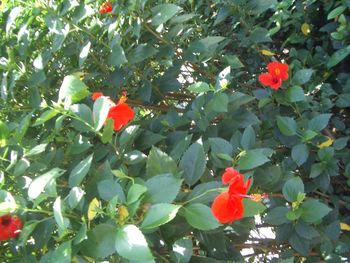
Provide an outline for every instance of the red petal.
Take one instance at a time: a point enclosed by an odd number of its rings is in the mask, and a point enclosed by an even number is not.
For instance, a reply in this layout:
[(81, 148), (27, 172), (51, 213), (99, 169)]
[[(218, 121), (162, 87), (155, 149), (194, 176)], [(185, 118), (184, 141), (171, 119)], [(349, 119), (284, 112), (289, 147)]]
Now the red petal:
[(217, 218), (220, 223), (228, 223), (228, 222), (232, 223), (234, 220), (241, 219), (243, 215), (243, 209), (242, 198), (233, 198), (228, 192), (224, 192), (217, 196), (214, 201), (212, 205), (212, 212), (215, 218)]
[(268, 71), (269, 73), (275, 77), (280, 78), (283, 80), (289, 79), (288, 78), (288, 68), (289, 68), (287, 64), (278, 62), (272, 62), (267, 65)]
[(270, 86), (272, 84), (273, 80), (273, 76), (271, 74), (267, 73), (262, 73), (264, 74), (260, 74), (258, 78), (259, 82), (263, 85), (266, 86)]
[(231, 167), (229, 167), (225, 169), (225, 172), (222, 177), (222, 183), (225, 184), (231, 183), (234, 179), (239, 173), (238, 171)]
[(112, 118), (114, 122), (114, 129), (115, 131), (119, 131), (122, 127), (126, 125), (133, 119), (135, 114), (133, 110), (125, 103), (121, 103), (111, 108), (108, 114), (108, 118)]
[(91, 97), (93, 101), (97, 100), (99, 97), (104, 96), (103, 93), (99, 92), (94, 92)]

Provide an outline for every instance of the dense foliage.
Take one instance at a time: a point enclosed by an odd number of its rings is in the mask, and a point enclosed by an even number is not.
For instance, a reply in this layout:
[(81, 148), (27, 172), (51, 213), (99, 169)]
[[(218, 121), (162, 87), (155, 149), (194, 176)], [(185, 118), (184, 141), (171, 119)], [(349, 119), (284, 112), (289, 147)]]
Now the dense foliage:
[[(350, 255), (350, 153), (349, 149), (350, 65), (350, 21), (348, 0), (180, 0), (176, 1), (146, 0), (97, 1), (83, 0), (9, 0), (0, 2), (0, 217), (0, 231), (12, 231), (1, 239), (0, 262), (243, 262), (348, 262)], [(222, 175), (230, 166), (243, 175), (246, 183), (240, 178), (241, 191), (233, 188), (237, 185), (223, 177), (228, 186), (222, 184)], [(221, 203), (237, 197), (230, 207), (244, 206), (234, 215), (220, 209)], [(283, 62), (289, 67), (266, 69), (267, 65), (273, 61)], [(266, 237), (261, 230), (271, 227), (275, 236)], [(219, 197), (220, 206), (211, 207), (213, 200)], [(91, 97), (94, 92), (104, 93), (97, 96)]]

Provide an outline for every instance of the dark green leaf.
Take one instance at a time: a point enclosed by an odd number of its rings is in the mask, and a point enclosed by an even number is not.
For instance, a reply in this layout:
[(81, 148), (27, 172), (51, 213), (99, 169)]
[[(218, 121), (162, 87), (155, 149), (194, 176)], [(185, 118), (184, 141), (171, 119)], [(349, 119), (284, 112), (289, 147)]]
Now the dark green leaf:
[(146, 44), (140, 44), (134, 49), (128, 57), (129, 62), (132, 64), (138, 63), (146, 59), (155, 55), (158, 51), (158, 50), (151, 46)]
[(196, 183), (204, 173), (206, 165), (206, 156), (201, 142), (194, 142), (188, 149), (181, 158), (179, 166), (184, 172), (185, 174), (185, 182), (190, 185), (192, 185)]
[(66, 171), (58, 168), (54, 168), (42, 175), (37, 177), (33, 180), (29, 186), (28, 190), (28, 194), (29, 198), (34, 199), (36, 199), (44, 190), (44, 189), (49, 182), (61, 176)]
[(322, 203), (317, 200), (311, 199), (310, 199), (306, 201), (301, 205), (302, 210), (302, 214), (301, 217), (305, 222), (310, 223), (314, 223), (320, 220), (329, 213), (332, 209), (331, 209), (326, 205)]
[(119, 67), (124, 64), (128, 62), (128, 61), (126, 58), (123, 48), (118, 44), (116, 44), (112, 49), (112, 51), (110, 55), (108, 56), (107, 63), (112, 66), (116, 66)]
[(152, 147), (152, 148), (147, 159), (146, 169), (147, 171), (148, 176), (150, 177), (162, 174), (169, 173), (176, 174), (178, 171), (177, 165), (175, 161), (165, 153), (156, 147)]
[(72, 102), (73, 103), (77, 102), (83, 99), (90, 94), (88, 90), (88, 87), (77, 77), (73, 75), (70, 75), (65, 77), (59, 91), (59, 96), (58, 101), (62, 101), (67, 98), (70, 98)]
[(286, 92), (286, 96), (289, 102), (294, 102), (305, 101), (306, 99), (304, 92), (304, 90), (299, 86), (295, 86), (288, 88), (288, 90)]
[(95, 101), (93, 107), (93, 115), (94, 127), (95, 131), (99, 131), (101, 129), (105, 122), (107, 118), (109, 111), (110, 107), (110, 103), (107, 97), (102, 96)]
[(243, 217), (252, 217), (252, 216), (260, 214), (266, 210), (266, 207), (261, 202), (257, 202), (252, 200), (248, 198), (244, 198), (243, 200), (244, 212)]
[(141, 226), (142, 229), (152, 229), (164, 224), (165, 224), (173, 219), (176, 215), (181, 206), (172, 204), (162, 203), (158, 203), (160, 204), (155, 204), (150, 207), (146, 214)]
[(238, 161), (237, 169), (242, 170), (247, 170), (255, 168), (260, 166), (270, 161), (269, 158), (273, 154), (273, 150), (272, 150), (268, 148), (261, 148), (259, 149), (247, 150), (247, 151), (240, 153), (240, 157)]
[(157, 26), (166, 22), (176, 15), (176, 13), (180, 11), (182, 9), (178, 6), (173, 4), (161, 4), (156, 6), (151, 9), (153, 16), (151, 20), (152, 25)]
[(297, 124), (293, 118), (287, 117), (277, 116), (277, 125), (282, 134), (286, 135), (287, 136), (292, 136), (296, 134), (297, 132)]
[(285, 223), (289, 222), (287, 218), (286, 219), (286, 215), (289, 210), (287, 207), (285, 207), (279, 206), (281, 207), (276, 207), (271, 210), (267, 213), (267, 215), (264, 220), (267, 223), (273, 225), (281, 225)]
[(115, 248), (118, 254), (125, 258), (130, 260), (141, 261), (152, 260), (153, 257), (149, 248), (146, 240), (144, 236), (140, 230), (134, 225), (125, 225), (118, 230), (115, 243)]
[(302, 180), (298, 177), (294, 177), (294, 178), (288, 180), (284, 185), (282, 191), (284, 196), (286, 200), (290, 202), (294, 202), (297, 201), (298, 194), (300, 193), (304, 193), (304, 185)]
[(312, 75), (314, 71), (313, 69), (302, 69), (298, 71), (294, 74), (293, 81), (296, 83), (294, 84), (301, 85), (307, 83), (311, 78)]
[(295, 145), (292, 149), (291, 155), (293, 160), (297, 163), (298, 166), (300, 166), (306, 162), (309, 155), (309, 150), (307, 146), (308, 145), (302, 144), (297, 144), (299, 145)]
[(255, 141), (256, 137), (254, 129), (250, 126), (249, 126), (244, 130), (241, 141), (241, 146), (242, 144), (243, 149), (247, 150), (253, 148), (255, 144)]
[(71, 172), (69, 176), (69, 186), (71, 187), (78, 186), (83, 180), (89, 171), (90, 169), (93, 158), (93, 154), (91, 154), (83, 160), (77, 165), (74, 168)]
[(197, 82), (193, 84), (191, 84), (191, 85), (187, 87), (187, 90), (191, 91), (189, 92), (198, 93), (207, 92), (211, 90), (210, 86), (207, 83), (203, 82)]
[(148, 180), (145, 184), (148, 189), (146, 196), (146, 201), (152, 203), (171, 203), (176, 197), (180, 189), (182, 183), (182, 179), (175, 178), (172, 174), (168, 173), (170, 174), (164, 174), (155, 176)]
[(210, 208), (209, 207), (199, 203), (195, 203), (197, 204), (191, 204), (185, 207), (184, 206), (185, 213), (185, 217), (188, 223), (195, 228), (201, 230), (211, 230), (216, 228), (220, 226), (220, 223), (214, 218)]
[(332, 115), (333, 114), (319, 114), (310, 120), (308, 124), (308, 128), (311, 130), (318, 131), (320, 131), (327, 127), (327, 126)]
[(350, 45), (348, 45), (348, 46), (339, 50), (338, 50), (334, 53), (332, 55), (328, 61), (327, 63), (327, 67), (330, 68), (334, 67), (335, 66), (346, 58), (350, 53)]

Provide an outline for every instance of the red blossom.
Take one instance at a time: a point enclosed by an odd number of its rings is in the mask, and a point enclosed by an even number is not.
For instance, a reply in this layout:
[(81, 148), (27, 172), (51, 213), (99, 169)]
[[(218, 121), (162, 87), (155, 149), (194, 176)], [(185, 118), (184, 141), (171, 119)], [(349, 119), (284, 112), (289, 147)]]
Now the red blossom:
[(223, 224), (228, 222), (232, 223), (234, 220), (241, 219), (243, 215), (244, 210), (242, 202), (242, 198), (237, 198), (229, 194), (229, 192), (226, 192), (219, 194), (215, 199), (212, 205), (212, 212), (215, 218), (217, 218), (219, 222)]
[(0, 217), (0, 241), (5, 241), (15, 237), (20, 234), (20, 229), (22, 229), (23, 225), (21, 219), (14, 215), (6, 214)]
[(103, 94), (104, 93), (98, 92), (96, 92), (92, 94), (92, 98), (94, 101), (100, 97), (104, 96), (104, 97), (108, 98), (110, 107), (108, 112), (107, 119), (113, 119), (114, 123), (114, 129), (115, 131), (119, 131), (123, 126), (125, 126), (134, 118), (135, 114), (132, 108), (128, 107), (130, 106), (125, 103), (126, 99), (127, 101), (126, 92), (123, 92), (123, 94), (120, 98), (118, 103), (116, 104), (108, 97)]
[(106, 3), (100, 8), (99, 13), (107, 13), (112, 11), (113, 10), (113, 6), (108, 2)]
[(98, 99), (100, 97), (104, 96), (103, 93), (99, 92), (94, 92), (92, 95), (92, 100), (94, 101)]
[(267, 73), (263, 73), (259, 75), (258, 79), (261, 84), (265, 86), (270, 86), (271, 89), (278, 90), (281, 86), (283, 81), (288, 79), (288, 68), (289, 68), (287, 64), (278, 62), (272, 62), (267, 65), (268, 72)]
[(231, 167), (225, 168), (225, 173), (223, 174), (222, 179), (223, 184), (229, 184), (229, 188), (227, 192), (223, 192), (216, 197), (212, 205), (212, 212), (215, 218), (217, 218), (220, 223), (231, 223), (235, 220), (241, 219), (243, 215), (244, 211), (242, 200), (245, 197), (250, 197), (246, 193), (250, 185), (250, 178), (245, 183), (243, 174), (240, 173), (236, 170)]

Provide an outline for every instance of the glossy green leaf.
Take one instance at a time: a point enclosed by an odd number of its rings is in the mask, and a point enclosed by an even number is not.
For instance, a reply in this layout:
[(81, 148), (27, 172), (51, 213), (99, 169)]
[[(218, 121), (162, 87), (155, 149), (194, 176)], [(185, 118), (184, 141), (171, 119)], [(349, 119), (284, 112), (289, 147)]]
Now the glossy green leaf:
[(28, 190), (28, 194), (29, 198), (34, 199), (36, 199), (44, 190), (47, 184), (52, 180), (54, 180), (64, 174), (65, 170), (63, 170), (58, 168), (54, 168), (44, 174), (37, 177), (33, 180), (29, 186)]
[(191, 204), (185, 207), (184, 208), (185, 214), (184, 214), (187, 221), (190, 225), (197, 229), (202, 230), (211, 230), (216, 228), (220, 226), (220, 224), (217, 220), (213, 215), (210, 208), (208, 206), (198, 203), (194, 203), (196, 204)]
[(141, 261), (152, 260), (153, 257), (149, 248), (146, 240), (144, 236), (140, 230), (134, 225), (126, 225), (121, 228), (117, 232), (115, 244), (115, 248), (118, 254), (125, 258), (130, 260)]
[(153, 17), (152, 17), (151, 21), (152, 25), (157, 26), (166, 22), (176, 15), (181, 9), (180, 7), (174, 4), (161, 4), (156, 6), (151, 9)]
[(296, 162), (298, 166), (300, 166), (306, 162), (308, 158), (309, 154), (309, 150), (307, 146), (308, 145), (303, 144), (299, 144), (294, 146), (293, 146), (291, 154), (293, 161), (295, 161)]
[(173, 174), (169, 173), (155, 176), (146, 181), (145, 185), (148, 189), (145, 199), (147, 202), (154, 203), (171, 203), (176, 197), (179, 192), (181, 185), (183, 180), (176, 178)]
[(248, 150), (244, 152), (240, 153), (240, 157), (238, 161), (237, 169), (242, 170), (247, 170), (255, 168), (260, 166), (270, 161), (269, 156), (270, 158), (273, 153), (272, 149), (267, 148), (259, 148), (261, 149), (256, 149)]
[(165, 224), (172, 220), (176, 215), (181, 206), (172, 204), (164, 203), (159, 203), (157, 204), (152, 205), (146, 213), (143, 221), (141, 225), (142, 230), (143, 229), (152, 229), (164, 224)]
[(83, 99), (89, 95), (90, 93), (87, 86), (77, 77), (73, 75), (70, 75), (65, 77), (59, 91), (59, 94), (58, 101), (62, 101), (68, 97), (71, 101), (73, 103), (77, 102)]
[(193, 143), (187, 150), (182, 157), (180, 161), (179, 166), (184, 172), (184, 176), (186, 184), (192, 185), (196, 183), (200, 178), (203, 174), (206, 166), (206, 158), (202, 144), (198, 140), (198, 142)]
[(293, 178), (288, 180), (284, 185), (282, 190), (283, 194), (283, 195), (287, 201), (292, 202), (298, 201), (297, 200), (298, 194), (300, 193), (304, 193), (304, 186), (303, 182), (300, 177), (295, 177)]
[(89, 171), (90, 169), (93, 158), (93, 154), (90, 155), (80, 162), (74, 167), (69, 176), (69, 185), (70, 187), (74, 187), (80, 185), (83, 180)]
[(293, 118), (287, 117), (277, 116), (277, 125), (282, 134), (286, 135), (287, 136), (292, 136), (296, 134), (297, 132), (297, 124)]
[(316, 223), (329, 213), (332, 209), (330, 208), (326, 205), (317, 200), (313, 199), (310, 199), (306, 201), (301, 205), (302, 210), (302, 214), (301, 217), (305, 222), (310, 223)]

